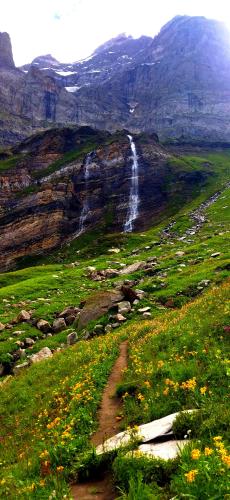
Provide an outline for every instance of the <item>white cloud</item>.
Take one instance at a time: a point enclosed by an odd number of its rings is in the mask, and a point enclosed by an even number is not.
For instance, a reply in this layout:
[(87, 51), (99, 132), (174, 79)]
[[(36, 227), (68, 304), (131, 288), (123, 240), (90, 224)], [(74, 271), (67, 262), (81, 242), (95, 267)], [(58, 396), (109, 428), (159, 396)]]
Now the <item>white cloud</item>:
[(88, 56), (98, 45), (124, 31), (135, 36), (145, 34), (153, 36), (158, 32), (162, 25), (176, 15), (203, 15), (207, 17), (219, 19), (224, 21), (230, 18), (230, 7), (225, 0), (214, 1), (202, 0), (149, 0), (0, 0), (0, 9), (1, 31), (8, 31), (11, 36), (15, 61), (17, 65), (29, 62), (35, 57), (39, 55), (50, 53), (59, 60), (69, 62)]

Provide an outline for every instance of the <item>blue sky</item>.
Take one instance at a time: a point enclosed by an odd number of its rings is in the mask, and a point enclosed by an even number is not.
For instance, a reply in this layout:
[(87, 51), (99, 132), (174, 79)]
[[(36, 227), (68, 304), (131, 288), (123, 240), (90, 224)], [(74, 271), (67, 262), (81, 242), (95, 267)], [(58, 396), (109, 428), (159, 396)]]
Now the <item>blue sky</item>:
[(38, 55), (50, 53), (59, 60), (65, 62), (72, 62), (90, 55), (97, 46), (120, 33), (125, 32), (137, 37), (143, 34), (153, 36), (158, 33), (163, 24), (167, 22), (176, 15), (200, 15), (224, 21), (230, 28), (230, 2), (226, 0), (137, 0), (0, 0), (0, 31), (8, 31), (11, 36), (15, 61), (17, 65), (29, 62)]

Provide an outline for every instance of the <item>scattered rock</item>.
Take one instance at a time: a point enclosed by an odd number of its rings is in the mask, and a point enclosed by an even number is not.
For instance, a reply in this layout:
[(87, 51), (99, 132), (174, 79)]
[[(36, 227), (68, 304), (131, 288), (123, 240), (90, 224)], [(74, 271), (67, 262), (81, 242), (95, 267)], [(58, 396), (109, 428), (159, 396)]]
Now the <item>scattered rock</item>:
[(141, 300), (146, 296), (146, 292), (145, 292), (142, 290), (135, 290), (136, 294), (138, 299)]
[(40, 350), (40, 351), (35, 354), (32, 354), (29, 361), (32, 364), (42, 361), (45, 359), (52, 357), (53, 355), (51, 351), (48, 347), (44, 347), (44, 348)]
[(144, 268), (145, 264), (145, 262), (144, 261), (140, 261), (127, 266), (120, 270), (120, 275), (129, 274), (131, 274), (135, 272)]
[(21, 322), (28, 321), (31, 319), (31, 314), (27, 311), (24, 310), (20, 311), (20, 312), (17, 317), (17, 322)]
[(53, 323), (52, 328), (55, 333), (57, 333), (65, 329), (66, 327), (66, 323), (64, 318), (60, 318), (56, 319)]
[(76, 316), (72, 314), (73, 315), (66, 316), (65, 319), (66, 325), (70, 325), (73, 324), (76, 318)]
[(210, 255), (212, 256), (210, 257), (214, 258), (222, 254), (220, 252), (216, 252)]
[(155, 263), (153, 264), (157, 263), (156, 260), (157, 258), (154, 256), (149, 257), (147, 259), (147, 263)]
[(51, 332), (47, 333), (46, 337), (48, 338), (53, 336)]
[(112, 248), (108, 250), (109, 253), (113, 253), (116, 254), (120, 253), (120, 249), (118, 248)]
[(126, 318), (121, 314), (118, 313), (115, 317), (115, 318), (119, 323), (122, 322), (126, 321), (127, 318)]
[(114, 323), (111, 325), (113, 329), (115, 329), (119, 327), (120, 325), (121, 324), (117, 322), (115, 323)]
[(25, 341), (24, 340), (26, 346), (29, 347), (33, 346), (35, 344), (35, 340), (31, 338), (26, 338)]
[(13, 371), (14, 375), (17, 375), (22, 371), (29, 366), (29, 362), (25, 361), (24, 363), (17, 365), (13, 368)]
[(109, 324), (105, 326), (105, 333), (110, 333), (112, 330), (112, 326), (113, 325)]
[(150, 318), (152, 316), (150, 312), (144, 312), (143, 314), (143, 318)]
[(76, 316), (80, 311), (81, 310), (77, 307), (73, 307), (72, 306), (65, 308), (58, 316), (58, 318), (65, 318), (72, 315)]
[(36, 325), (38, 329), (44, 333), (48, 333), (51, 329), (51, 327), (48, 321), (41, 319), (37, 322), (37, 324)]
[(94, 330), (94, 334), (99, 335), (103, 333), (104, 333), (104, 326), (100, 324), (96, 324), (98, 325), (95, 325)]
[(139, 308), (138, 311), (140, 313), (144, 313), (149, 311), (152, 309), (149, 307), (145, 307), (143, 308)]
[(72, 332), (68, 334), (67, 337), (67, 345), (71, 345), (75, 344), (78, 340), (78, 336), (76, 332)]
[(183, 251), (178, 251), (174, 254), (178, 257), (181, 257), (185, 255), (185, 252)]
[(123, 301), (118, 303), (118, 313), (123, 315), (123, 314), (127, 313), (131, 311), (131, 305), (129, 301)]
[(130, 287), (124, 286), (121, 287), (121, 291), (123, 294), (125, 299), (131, 303), (135, 302), (133, 301), (139, 298), (135, 290), (132, 290)]

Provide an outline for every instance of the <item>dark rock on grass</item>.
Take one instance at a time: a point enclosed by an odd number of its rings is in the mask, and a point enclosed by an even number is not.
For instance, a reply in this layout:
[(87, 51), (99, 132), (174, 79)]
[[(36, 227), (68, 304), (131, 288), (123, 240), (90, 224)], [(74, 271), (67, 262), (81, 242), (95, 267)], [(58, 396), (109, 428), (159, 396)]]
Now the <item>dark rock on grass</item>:
[(25, 322), (30, 320), (31, 318), (31, 314), (27, 311), (24, 310), (20, 311), (20, 312), (17, 317), (17, 321), (18, 323), (21, 322)]
[(26, 338), (24, 342), (26, 346), (26, 347), (30, 347), (34, 345), (35, 344), (35, 340), (31, 338)]
[(73, 307), (72, 306), (65, 308), (58, 316), (58, 318), (65, 318), (69, 316), (73, 316), (72, 315), (76, 316), (80, 310), (78, 307)]
[(60, 318), (56, 319), (53, 323), (52, 328), (54, 333), (56, 333), (60, 332), (66, 328), (66, 326), (67, 326), (64, 318)]
[(93, 332), (93, 334), (98, 335), (103, 334), (104, 332), (104, 326), (102, 324), (98, 324), (96, 325), (95, 326)]
[(65, 317), (65, 319), (66, 325), (70, 325), (73, 324), (76, 318), (76, 315), (72, 314), (71, 314)]
[(74, 345), (78, 340), (78, 336), (76, 332), (72, 332), (68, 334), (67, 337), (67, 345)]
[(138, 295), (137, 295), (136, 291), (135, 291), (128, 287), (123, 285), (121, 288), (121, 292), (123, 293), (125, 299), (133, 304), (134, 300), (138, 299)]
[(74, 326), (79, 329), (83, 328), (91, 321), (96, 320), (102, 316), (106, 313), (125, 297), (121, 291), (104, 291), (106, 292), (101, 291), (101, 292), (96, 293), (90, 297), (85, 303), (83, 308), (80, 312), (79, 316), (74, 323)]
[(51, 329), (51, 327), (48, 321), (41, 319), (37, 322), (36, 326), (38, 329), (44, 333), (48, 333)]

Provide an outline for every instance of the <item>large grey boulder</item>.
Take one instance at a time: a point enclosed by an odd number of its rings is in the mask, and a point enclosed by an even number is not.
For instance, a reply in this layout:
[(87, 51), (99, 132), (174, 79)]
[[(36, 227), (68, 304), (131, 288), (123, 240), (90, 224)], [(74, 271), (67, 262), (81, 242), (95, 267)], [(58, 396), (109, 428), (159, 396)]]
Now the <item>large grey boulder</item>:
[(95, 320), (102, 316), (112, 308), (123, 299), (124, 295), (121, 291), (103, 291), (94, 294), (87, 300), (76, 321), (74, 324), (78, 329), (84, 328), (90, 321)]

